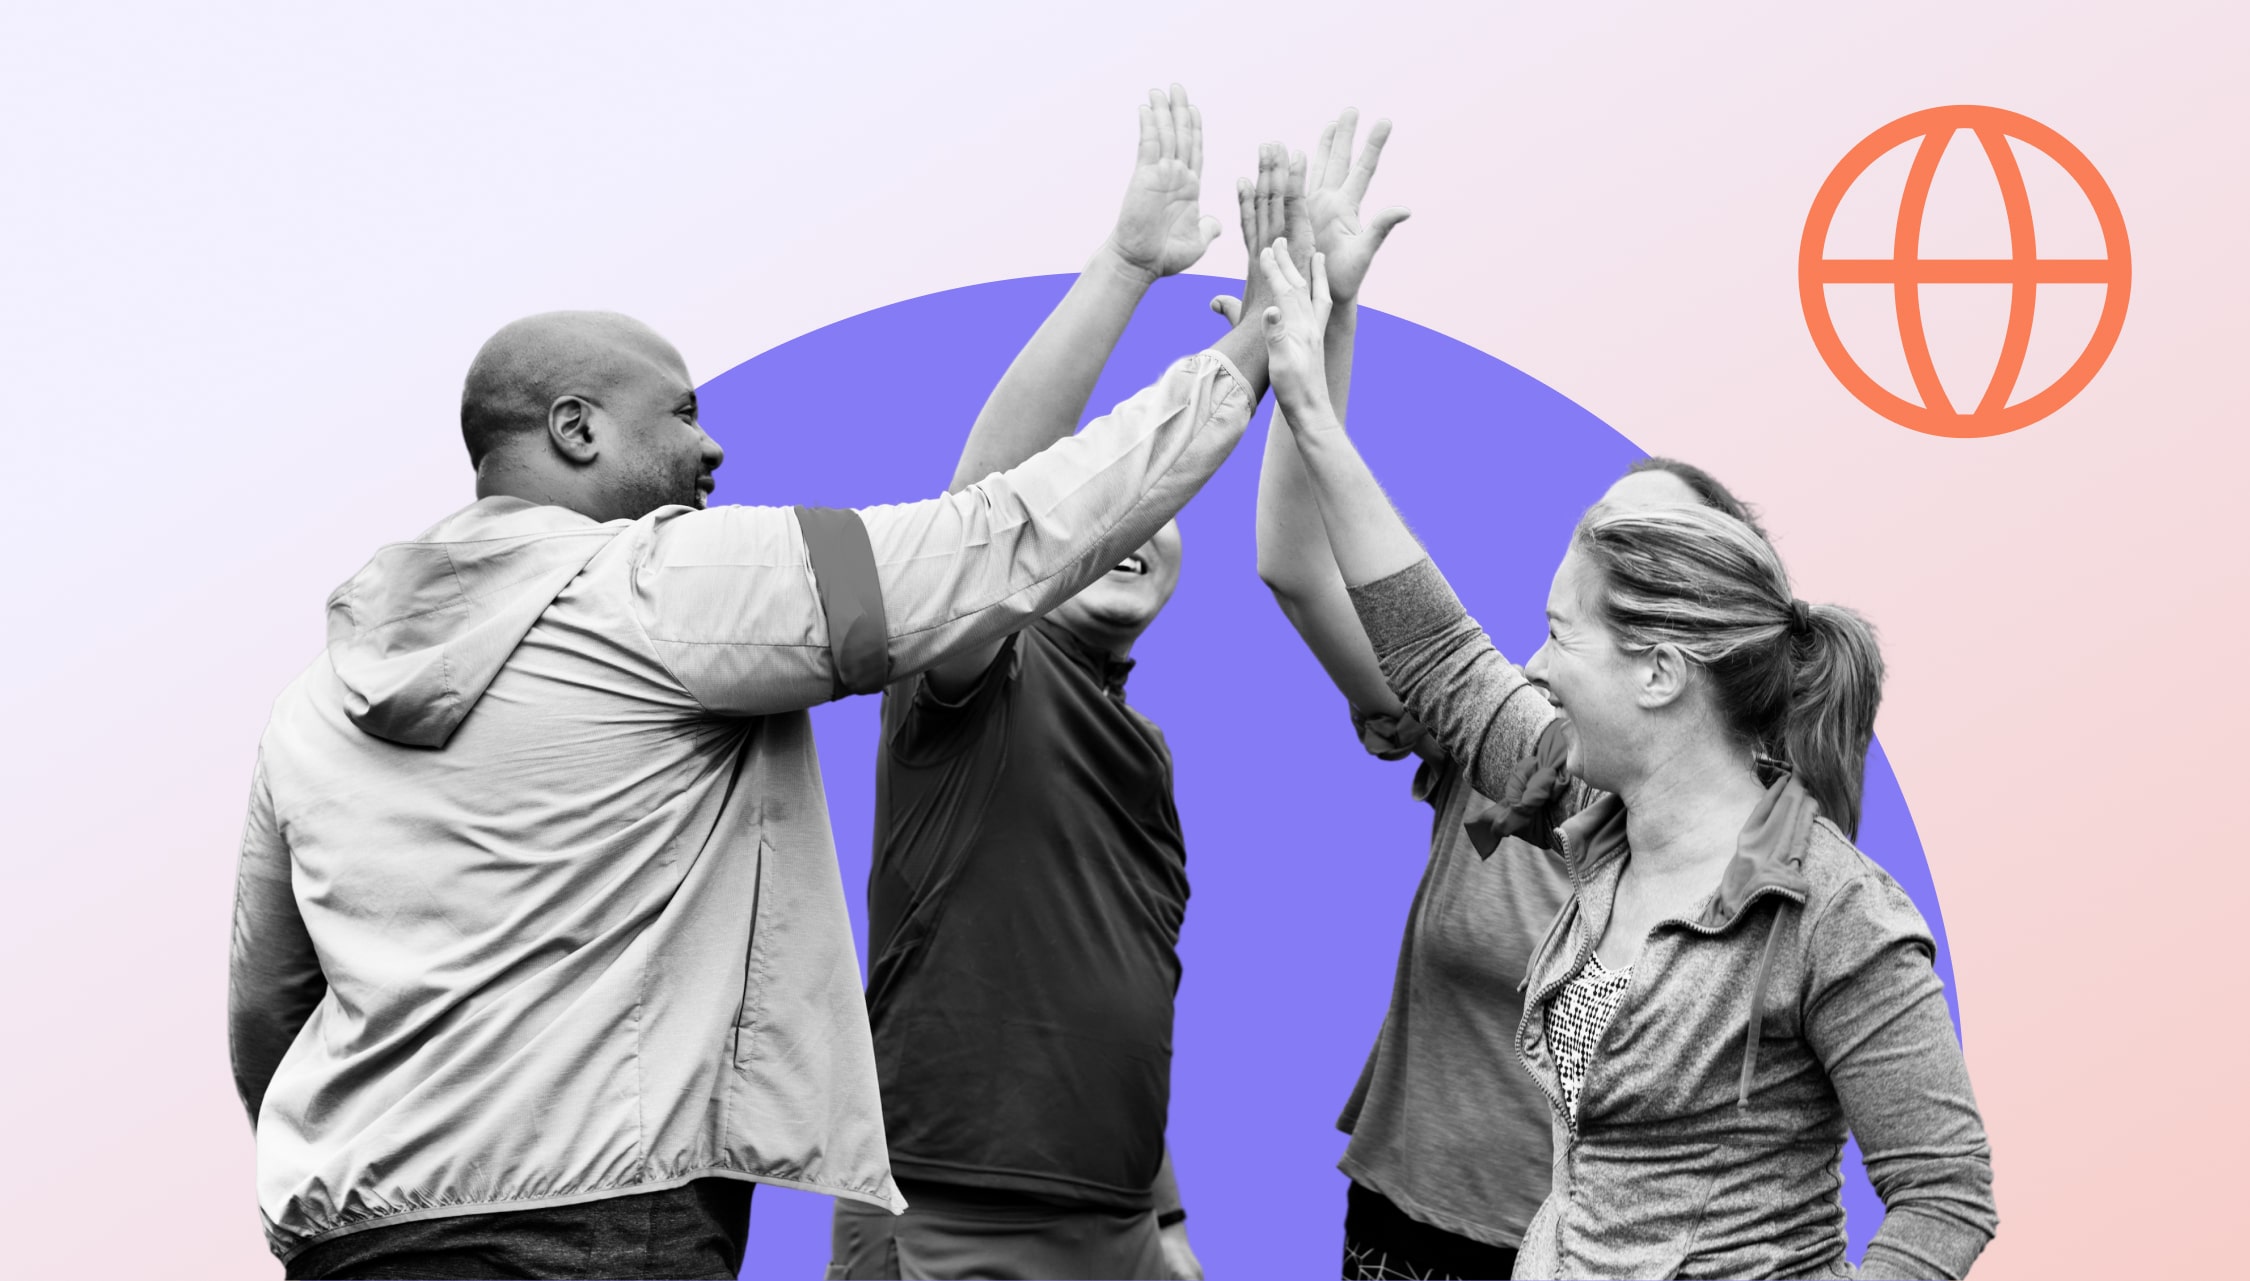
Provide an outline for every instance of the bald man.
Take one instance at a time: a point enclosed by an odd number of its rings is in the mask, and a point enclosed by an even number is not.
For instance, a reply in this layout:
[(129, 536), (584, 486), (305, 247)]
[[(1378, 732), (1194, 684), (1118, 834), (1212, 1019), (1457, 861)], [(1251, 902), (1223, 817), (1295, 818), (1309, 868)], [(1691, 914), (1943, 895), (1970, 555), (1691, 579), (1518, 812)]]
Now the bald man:
[(413, 540), (386, 547), (328, 600), (328, 648), (277, 700), (258, 757), (238, 877), (229, 991), (234, 1078), (255, 1130), (258, 1196), (270, 1244), (292, 1277), (733, 1277), (742, 1263), (752, 1182), (800, 1187), (895, 1210), (865, 1010), (806, 708), (850, 692), (871, 692), (999, 639), (1096, 580), (1154, 535), (1232, 450), (1265, 387), (1265, 342), (1254, 321), (1193, 356), (1073, 438), (944, 497), (862, 511), (704, 506), (723, 453), (697, 423), (695, 387), (678, 352), (646, 327), (619, 315), (559, 312), (507, 325), (476, 355), (461, 410), (479, 498)]

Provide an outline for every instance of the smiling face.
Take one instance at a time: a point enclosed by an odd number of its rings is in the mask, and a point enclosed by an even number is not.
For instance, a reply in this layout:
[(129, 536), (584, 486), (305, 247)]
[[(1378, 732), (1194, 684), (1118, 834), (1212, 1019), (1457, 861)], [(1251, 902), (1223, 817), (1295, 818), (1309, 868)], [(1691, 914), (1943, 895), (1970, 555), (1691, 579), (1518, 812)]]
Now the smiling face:
[(704, 506), (714, 484), (713, 474), (724, 459), (723, 449), (700, 427), (695, 387), (678, 352), (652, 332), (620, 334), (615, 372), (597, 401), (596, 431), (609, 427), (604, 449), (596, 464), (602, 470), (598, 480), (608, 507), (633, 519), (666, 505)]
[[(1563, 731), (1569, 752), (1566, 769), (1590, 785), (1616, 791), (1614, 777), (1624, 763), (1599, 746), (1630, 741), (1618, 736), (1636, 710), (1638, 663), (1621, 649), (1601, 621), (1597, 606), (1598, 576), (1573, 545), (1555, 574), (1548, 603), (1549, 637), (1524, 669), (1527, 676), (1564, 714)], [(1701, 505), (1700, 497), (1682, 478), (1659, 468), (1625, 474), (1604, 493), (1600, 505), (1627, 511)], [(1584, 772), (1590, 767), (1613, 782), (1598, 781)], [(1598, 746), (1589, 753), (1588, 741)]]
[(1132, 645), (1159, 614), (1177, 587), (1181, 565), (1181, 535), (1176, 521), (1170, 521), (1143, 546), (1077, 594), (1051, 611), (1049, 617), (1086, 643), (1121, 658), (1129, 654)]
[(1553, 578), (1547, 607), (1548, 639), (1525, 666), (1526, 675), (1564, 715), (1567, 772), (1593, 787), (1619, 792), (1632, 774), (1631, 750), (1645, 716), (1641, 695), (1646, 683), (1645, 662), (1621, 649), (1599, 613), (1600, 576), (1574, 543)]

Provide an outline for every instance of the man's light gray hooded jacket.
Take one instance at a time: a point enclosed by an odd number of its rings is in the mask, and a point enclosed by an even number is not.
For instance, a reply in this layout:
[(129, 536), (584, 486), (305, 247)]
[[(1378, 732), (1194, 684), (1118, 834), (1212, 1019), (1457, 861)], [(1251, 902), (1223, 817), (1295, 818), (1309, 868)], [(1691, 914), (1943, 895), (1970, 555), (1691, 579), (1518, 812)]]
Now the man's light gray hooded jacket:
[(492, 497), (453, 514), (416, 541), (387, 547), (330, 599), (328, 650), (280, 696), (261, 744), (238, 880), (230, 981), (230, 1032), (236, 1080), (256, 1130), (258, 1198), (276, 1254), (381, 1222), (579, 1202), (719, 1176), (801, 1187), (896, 1209), (859, 977), (806, 708), (849, 690), (870, 690), (1007, 632), (1071, 595), (1150, 538), (1222, 462), (1246, 426), (1254, 390), (1222, 356), (1185, 359), (1114, 413), (1015, 469), (943, 498), (851, 514), (770, 508), (667, 509), (602, 525), (564, 509)]

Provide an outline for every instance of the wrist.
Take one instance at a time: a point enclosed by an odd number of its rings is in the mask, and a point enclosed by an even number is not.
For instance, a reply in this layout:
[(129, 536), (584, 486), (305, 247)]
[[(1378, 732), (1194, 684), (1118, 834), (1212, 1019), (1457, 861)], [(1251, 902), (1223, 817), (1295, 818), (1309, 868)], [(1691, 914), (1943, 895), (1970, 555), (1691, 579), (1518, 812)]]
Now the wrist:
[(1154, 266), (1136, 262), (1119, 247), (1114, 237), (1104, 239), (1088, 266), (1088, 272), (1103, 272), (1124, 283), (1142, 290), (1149, 288), (1160, 275)]
[(1334, 413), (1332, 403), (1324, 390), (1284, 399), (1277, 393), (1277, 401), (1293, 432), (1300, 439), (1323, 436), (1332, 433), (1341, 435), (1343, 430), (1341, 422)]

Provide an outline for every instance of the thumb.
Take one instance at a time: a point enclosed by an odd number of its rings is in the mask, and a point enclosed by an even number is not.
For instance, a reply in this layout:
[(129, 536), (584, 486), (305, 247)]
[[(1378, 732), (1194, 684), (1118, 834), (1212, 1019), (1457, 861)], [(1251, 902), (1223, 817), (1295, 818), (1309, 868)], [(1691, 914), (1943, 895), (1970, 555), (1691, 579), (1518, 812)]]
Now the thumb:
[(1241, 312), (1241, 300), (1229, 295), (1221, 295), (1212, 298), (1209, 304), (1210, 310), (1220, 315), (1231, 325), (1239, 323)]
[(1222, 234), (1222, 226), (1218, 219), (1209, 215), (1205, 215), (1200, 218), (1199, 227), (1203, 247), (1206, 248)]
[(1389, 207), (1375, 214), (1370, 221), (1366, 231), (1373, 237), (1373, 244), (1378, 248), (1394, 228), (1411, 217), (1411, 211), (1404, 207)]
[(1276, 306), (1269, 306), (1263, 313), (1264, 327), (1269, 336), (1281, 334), (1285, 328), (1281, 309)]

